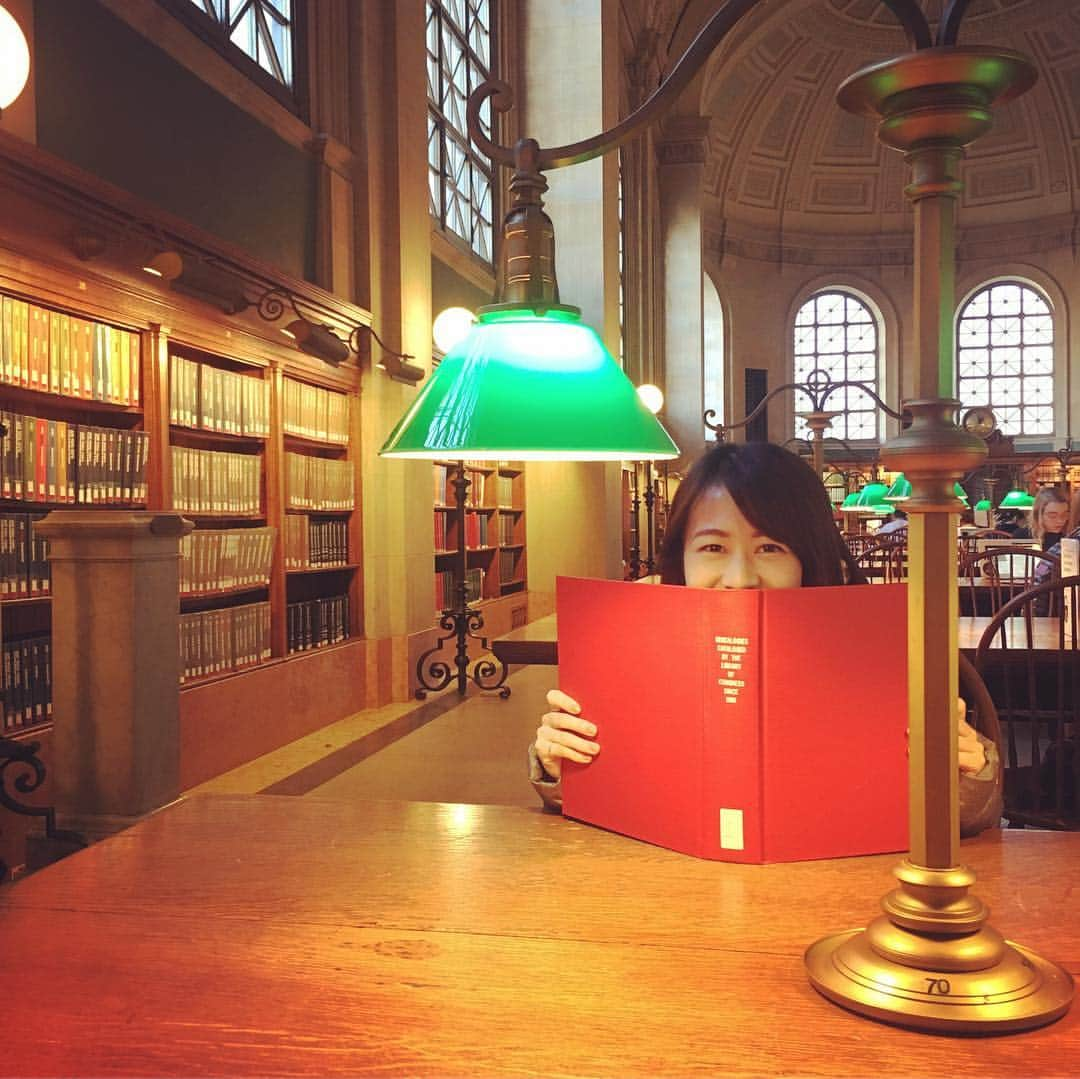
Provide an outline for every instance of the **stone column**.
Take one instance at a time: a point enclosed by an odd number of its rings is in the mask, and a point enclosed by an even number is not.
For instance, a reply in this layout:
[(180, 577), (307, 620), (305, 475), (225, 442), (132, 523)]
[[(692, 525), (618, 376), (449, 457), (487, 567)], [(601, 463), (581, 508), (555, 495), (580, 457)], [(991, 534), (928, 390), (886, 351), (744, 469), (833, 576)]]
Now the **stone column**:
[(91, 838), (101, 837), (174, 800), (179, 795), (179, 539), (193, 527), (178, 514), (85, 509), (53, 511), (34, 528), (49, 540), (52, 569), (52, 650), (54, 727), (50, 767), (58, 823)]
[(696, 116), (679, 116), (664, 122), (660, 148), (660, 191), (664, 254), (664, 346), (665, 370), (662, 384), (668, 401), (664, 421), (683, 454), (675, 467), (684, 468), (699, 456), (704, 442), (702, 419), (704, 407), (703, 362), (704, 338), (703, 275), (703, 175), (708, 118)]

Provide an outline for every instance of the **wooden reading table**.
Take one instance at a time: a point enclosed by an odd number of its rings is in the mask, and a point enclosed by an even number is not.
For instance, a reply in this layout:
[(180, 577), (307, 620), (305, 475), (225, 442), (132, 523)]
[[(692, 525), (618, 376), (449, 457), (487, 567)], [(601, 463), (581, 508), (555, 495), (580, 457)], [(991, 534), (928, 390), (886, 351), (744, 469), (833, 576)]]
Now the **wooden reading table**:
[[(1080, 1059), (1080, 1004), (1054, 1025), (1025, 1034), (979, 1039), (923, 1035), (854, 1016), (817, 995), (804, 975), (803, 951), (820, 936), (869, 923), (891, 884), (897, 854), (762, 867), (697, 860), (536, 810), (496, 806), (350, 801), (251, 795), (191, 797), (0, 892), (0, 943), (5, 985), (0, 1074), (20, 1076), (366, 1075), (455, 1076), (815, 1075), (820, 1076), (1074, 1076)], [(975, 892), (990, 905), (994, 927), (1080, 975), (1080, 833), (994, 832), (961, 844), (962, 859), (979, 874)]]

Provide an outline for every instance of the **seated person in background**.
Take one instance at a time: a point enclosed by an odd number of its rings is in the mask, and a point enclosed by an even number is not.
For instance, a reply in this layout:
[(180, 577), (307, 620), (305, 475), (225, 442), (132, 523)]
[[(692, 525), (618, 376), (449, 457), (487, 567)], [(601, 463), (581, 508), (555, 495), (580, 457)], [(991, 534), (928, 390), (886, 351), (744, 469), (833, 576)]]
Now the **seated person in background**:
[[(1045, 548), (1048, 554), (1057, 555), (1060, 559), (1061, 551), (1061, 538), (1080, 538), (1080, 488), (1073, 496), (1068, 520), (1065, 526), (1064, 535), (1059, 537), (1049, 548)], [(1035, 585), (1040, 585), (1051, 579), (1053, 571), (1051, 563), (1040, 560), (1034, 571), (1034, 579)], [(1047, 604), (1038, 604), (1036, 608), (1036, 614), (1047, 614)]]
[(1037, 494), (1032, 508), (1031, 537), (1040, 543), (1040, 550), (1047, 551), (1061, 539), (1069, 520), (1069, 504), (1067, 496), (1057, 487), (1042, 487)]
[[(830, 501), (818, 476), (804, 461), (777, 445), (767, 443), (717, 444), (696, 462), (680, 486), (672, 505), (659, 563), (661, 583), (703, 588), (785, 588), (867, 584), (832, 520)], [(563, 759), (587, 765), (600, 750), (595, 727), (583, 714), (579, 703), (557, 689), (547, 693), (548, 712), (543, 715), (534, 744), (529, 749), (530, 780), (548, 808), (561, 808), (560, 778)], [(999, 821), (1001, 769), (995, 746), (966, 723), (963, 701), (958, 701), (961, 832), (969, 836)]]
[(891, 517), (874, 532), (874, 537), (885, 537), (892, 536), (897, 539), (905, 538), (894, 534), (902, 532), (906, 534), (908, 526), (907, 514), (901, 509), (895, 508)]
[(1006, 533), (1016, 540), (1032, 538), (1031, 530), (1021, 518), (1020, 511), (1012, 509), (1005, 509), (998, 512), (995, 524), (995, 529)]

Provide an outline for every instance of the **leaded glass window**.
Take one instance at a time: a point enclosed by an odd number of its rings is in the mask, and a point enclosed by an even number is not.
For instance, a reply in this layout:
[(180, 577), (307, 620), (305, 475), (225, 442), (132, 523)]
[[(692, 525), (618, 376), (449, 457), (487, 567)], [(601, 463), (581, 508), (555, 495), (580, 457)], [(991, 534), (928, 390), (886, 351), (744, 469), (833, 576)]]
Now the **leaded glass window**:
[(241, 51), (277, 82), (286, 87), (293, 89), (294, 67), (294, 23), (293, 0), (188, 0), (191, 4), (216, 24), (224, 40)]
[[(492, 48), (491, 4), (486, 0), (427, 0), (428, 157), (430, 210), (441, 226), (464, 240), (476, 255), (489, 264), (492, 260), (492, 164), (472, 147), (467, 136), (466, 101), (473, 90), (490, 76)], [(485, 133), (490, 133), (490, 110), (486, 102), (481, 116)]]
[(1054, 431), (1053, 386), (1054, 325), (1047, 299), (1032, 287), (1015, 281), (993, 283), (976, 292), (960, 311), (957, 326), (957, 394), (964, 408), (987, 405), (993, 410), (1000, 430), (1006, 436), (1052, 435)]
[[(878, 321), (867, 303), (849, 291), (831, 290), (815, 294), (801, 306), (796, 316), (794, 328), (794, 382), (806, 383), (812, 372), (821, 371), (834, 382), (847, 381), (857, 383), (876, 393), (879, 379), (879, 340)], [(831, 394), (824, 403), (825, 410), (838, 412), (826, 435), (847, 440), (866, 440), (878, 438), (880, 428), (879, 411), (872, 398), (855, 387), (846, 387)], [(812, 401), (802, 390), (794, 393), (795, 437), (809, 438), (809, 427), (797, 413), (811, 411)]]

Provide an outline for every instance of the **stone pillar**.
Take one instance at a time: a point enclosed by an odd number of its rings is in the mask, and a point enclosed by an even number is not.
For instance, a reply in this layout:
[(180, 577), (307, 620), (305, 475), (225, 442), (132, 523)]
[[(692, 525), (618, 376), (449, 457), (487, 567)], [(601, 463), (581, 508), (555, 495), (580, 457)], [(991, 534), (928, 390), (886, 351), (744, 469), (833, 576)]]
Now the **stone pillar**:
[(58, 823), (94, 839), (103, 836), (174, 800), (179, 795), (179, 539), (193, 527), (178, 514), (103, 510), (58, 510), (34, 526), (49, 541), (52, 569), (53, 731), (51, 770)]
[(662, 384), (666, 395), (665, 424), (683, 453), (675, 467), (684, 468), (699, 456), (704, 442), (702, 419), (704, 408), (703, 362), (704, 336), (703, 265), (703, 174), (708, 120), (698, 116), (679, 116), (664, 122), (660, 149), (660, 192), (664, 255), (664, 342), (665, 376)]

